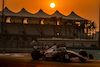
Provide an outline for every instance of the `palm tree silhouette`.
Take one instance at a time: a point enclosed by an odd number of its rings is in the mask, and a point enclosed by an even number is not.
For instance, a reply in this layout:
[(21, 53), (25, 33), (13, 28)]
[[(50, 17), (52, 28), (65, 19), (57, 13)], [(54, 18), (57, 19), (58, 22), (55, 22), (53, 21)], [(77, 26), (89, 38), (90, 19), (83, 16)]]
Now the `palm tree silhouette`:
[(96, 31), (96, 26), (94, 22), (91, 23), (91, 24), (93, 32), (93, 38)]
[(95, 23), (94, 22), (90, 22), (89, 26), (87, 28), (87, 33), (89, 29), (90, 30), (90, 34), (89, 32), (90, 36), (92, 33), (92, 29), (94, 34), (94, 29), (96, 32), (95, 28), (96, 29)]

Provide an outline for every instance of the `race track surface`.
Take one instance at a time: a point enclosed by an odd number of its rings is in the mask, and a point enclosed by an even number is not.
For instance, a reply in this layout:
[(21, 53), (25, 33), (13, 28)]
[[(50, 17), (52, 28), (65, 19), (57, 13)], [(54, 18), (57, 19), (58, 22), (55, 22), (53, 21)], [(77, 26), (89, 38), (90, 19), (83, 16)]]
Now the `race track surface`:
[(19, 54), (17, 55), (2, 54), (0, 54), (0, 55), (0, 67), (100, 67), (100, 60), (96, 59), (88, 60), (87, 62), (83, 63), (71, 63), (61, 62), (53, 61), (49, 61), (35, 60), (31, 60), (33, 59), (29, 56), (24, 55), (26, 56), (23, 55), (23, 56)]

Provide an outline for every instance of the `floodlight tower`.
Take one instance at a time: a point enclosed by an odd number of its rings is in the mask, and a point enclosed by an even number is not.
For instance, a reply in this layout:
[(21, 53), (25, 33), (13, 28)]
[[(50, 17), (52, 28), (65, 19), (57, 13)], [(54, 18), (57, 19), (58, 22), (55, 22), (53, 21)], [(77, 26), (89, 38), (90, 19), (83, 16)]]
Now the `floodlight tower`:
[[(2, 2), (2, 18), (1, 27), (1, 31), (2, 35), (1, 35), (3, 38), (3, 30), (4, 18), (4, 0)], [(3, 53), (5, 53), (5, 45), (4, 43), (4, 48)]]
[(99, 2), (99, 35), (98, 44), (100, 48), (100, 0)]
[(2, 21), (1, 25), (2, 35), (3, 33), (3, 29), (4, 17), (4, 0), (3, 0), (2, 5)]

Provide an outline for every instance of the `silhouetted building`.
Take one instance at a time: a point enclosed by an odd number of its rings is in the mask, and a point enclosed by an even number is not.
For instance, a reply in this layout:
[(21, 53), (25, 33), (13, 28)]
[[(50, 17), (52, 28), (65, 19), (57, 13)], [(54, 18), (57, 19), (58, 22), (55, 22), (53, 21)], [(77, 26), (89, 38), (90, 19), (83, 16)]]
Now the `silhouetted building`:
[[(72, 11), (68, 16), (66, 16), (62, 14), (58, 11), (57, 10), (54, 14), (50, 15), (47, 14), (40, 9), (37, 13), (34, 14), (30, 13), (23, 8), (20, 12), (16, 13), (11, 11), (6, 7), (5, 6), (4, 13), (4, 17), (3, 19), (6, 21), (2, 22), (2, 12), (1, 10), (0, 13), (0, 22), (1, 26), (2, 26), (4, 27), (0, 27), (0, 48), (28, 48), (28, 47), (30, 48), (34, 45), (29, 45), (29, 43), (33, 40), (37, 40), (39, 38), (57, 38), (74, 39), (74, 40), (81, 39), (91, 39), (93, 38), (89, 38), (88, 34), (92, 34), (87, 31), (93, 26), (92, 24), (94, 23), (89, 23), (92, 21), (83, 18), (79, 16)], [(5, 45), (7, 46), (4, 46)]]

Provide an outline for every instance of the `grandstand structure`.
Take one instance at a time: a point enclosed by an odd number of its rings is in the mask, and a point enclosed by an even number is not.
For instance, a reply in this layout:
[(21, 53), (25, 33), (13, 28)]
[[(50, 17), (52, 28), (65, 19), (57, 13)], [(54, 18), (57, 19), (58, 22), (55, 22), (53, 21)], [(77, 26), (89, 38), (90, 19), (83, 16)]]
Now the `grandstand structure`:
[[(93, 27), (93, 23), (89, 20), (83, 18), (79, 16), (72, 11), (68, 16), (66, 16), (62, 14), (58, 11), (56, 11), (51, 15), (47, 14), (42, 10), (41, 9), (36, 13), (34, 14), (30, 13), (23, 8), (20, 12), (17, 13), (13, 12), (6, 7), (5, 6), (4, 10), (0, 11), (0, 48), (32, 48), (33, 46), (33, 45), (29, 43), (32, 42), (34, 39), (35, 41), (39, 40), (39, 43), (43, 44), (45, 43), (41, 40), (40, 39), (49, 39), (53, 40), (60, 39), (59, 42), (61, 43), (65, 43), (65, 45), (67, 41), (70, 42), (71, 42), (71, 40), (71, 38), (73, 42), (72, 44), (77, 41), (74, 41), (77, 40), (80, 42), (81, 45), (83, 42), (78, 40), (84, 39), (82, 40), (86, 40), (87, 41), (84, 43), (88, 43), (87, 42), (88, 39), (89, 41), (90, 45), (92, 43), (97, 44), (97, 42), (92, 40), (90, 44), (90, 42), (90, 40), (93, 38), (89, 36), (94, 32), (91, 33), (90, 27)], [(4, 11), (4, 16), (2, 19), (2, 11)], [(63, 38), (65, 42), (60, 42), (60, 40), (63, 40)], [(56, 41), (52, 42), (52, 43), (56, 43), (54, 42)], [(3, 19), (4, 21), (1, 20)], [(46, 40), (45, 41), (46, 44)], [(67, 40), (70, 40), (70, 41), (69, 41)]]

